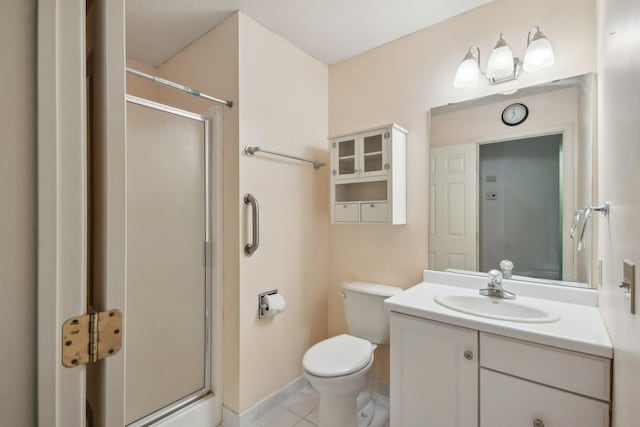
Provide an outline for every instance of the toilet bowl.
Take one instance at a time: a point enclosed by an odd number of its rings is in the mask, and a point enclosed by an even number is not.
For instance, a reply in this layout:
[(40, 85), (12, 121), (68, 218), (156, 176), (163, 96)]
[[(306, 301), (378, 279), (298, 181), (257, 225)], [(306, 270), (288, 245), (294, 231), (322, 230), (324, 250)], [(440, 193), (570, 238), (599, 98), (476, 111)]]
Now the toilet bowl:
[(372, 401), (374, 352), (378, 344), (389, 343), (389, 314), (384, 309), (383, 302), (386, 298), (401, 292), (402, 288), (361, 282), (348, 282), (343, 285), (344, 302), (349, 334), (344, 334), (329, 338), (314, 345), (304, 354), (303, 367), (305, 376), (320, 395), (318, 419), (320, 427), (366, 427), (370, 425), (375, 413), (375, 406)]
[[(304, 372), (312, 387), (320, 393), (319, 414), (319, 426), (365, 427), (370, 424), (362, 421), (370, 421), (372, 417), (364, 417), (358, 418), (358, 397), (370, 379), (371, 367), (373, 366), (375, 345), (363, 339), (344, 334), (323, 341), (310, 348), (305, 354), (303, 361)], [(362, 406), (369, 402), (360, 402)]]

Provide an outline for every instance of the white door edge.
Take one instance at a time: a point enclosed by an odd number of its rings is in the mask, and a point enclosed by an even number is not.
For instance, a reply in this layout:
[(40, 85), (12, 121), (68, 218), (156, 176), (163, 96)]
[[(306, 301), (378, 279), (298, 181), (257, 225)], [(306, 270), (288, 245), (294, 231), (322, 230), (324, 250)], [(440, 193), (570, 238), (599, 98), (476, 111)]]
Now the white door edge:
[(37, 120), (38, 138), (38, 265), (38, 363), (38, 425), (42, 427), (85, 426), (85, 367), (65, 368), (61, 362), (61, 326), (67, 318), (85, 313), (86, 307), (86, 176), (85, 40), (85, 0), (38, 0), (38, 116)]

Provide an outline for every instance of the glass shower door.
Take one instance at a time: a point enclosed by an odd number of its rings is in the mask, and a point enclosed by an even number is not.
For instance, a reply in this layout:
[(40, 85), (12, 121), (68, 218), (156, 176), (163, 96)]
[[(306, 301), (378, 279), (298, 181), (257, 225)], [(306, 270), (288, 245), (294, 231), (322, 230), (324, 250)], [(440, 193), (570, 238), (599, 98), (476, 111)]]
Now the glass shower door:
[(127, 101), (126, 218), (127, 239), (126, 267), (127, 273), (124, 349), (125, 353), (125, 419), (127, 425), (143, 425), (211, 392), (210, 379), (210, 330), (209, 321), (211, 290), (207, 269), (206, 247), (208, 240), (208, 121), (197, 115), (135, 98), (129, 97)]

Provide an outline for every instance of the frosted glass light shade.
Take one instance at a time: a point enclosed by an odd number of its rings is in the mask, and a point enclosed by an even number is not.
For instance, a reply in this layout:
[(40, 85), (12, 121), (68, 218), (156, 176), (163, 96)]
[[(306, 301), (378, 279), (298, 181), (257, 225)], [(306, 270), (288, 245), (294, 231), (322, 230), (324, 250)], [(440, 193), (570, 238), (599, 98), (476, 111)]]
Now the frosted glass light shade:
[(531, 41), (526, 51), (523, 64), (523, 70), (526, 72), (536, 72), (554, 64), (554, 57), (553, 50), (550, 43), (546, 37), (542, 36)]
[(500, 79), (514, 75), (514, 59), (512, 51), (501, 38), (502, 44), (499, 42), (492, 52), (489, 58), (486, 75), (490, 79)]
[(479, 79), (480, 71), (478, 63), (476, 59), (468, 55), (461, 63), (458, 68), (454, 81), (454, 86), (458, 88), (469, 88), (477, 86)]

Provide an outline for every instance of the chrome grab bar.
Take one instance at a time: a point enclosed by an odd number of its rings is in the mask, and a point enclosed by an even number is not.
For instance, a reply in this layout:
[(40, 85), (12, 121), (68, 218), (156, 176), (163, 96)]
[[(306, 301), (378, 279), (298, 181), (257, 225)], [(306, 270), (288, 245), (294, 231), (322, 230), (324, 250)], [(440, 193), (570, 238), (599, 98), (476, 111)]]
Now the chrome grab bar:
[(258, 249), (259, 243), (259, 213), (258, 200), (251, 194), (249, 193), (244, 196), (244, 204), (250, 204), (252, 208), (252, 244), (247, 243), (244, 248), (245, 255), (250, 256)]

